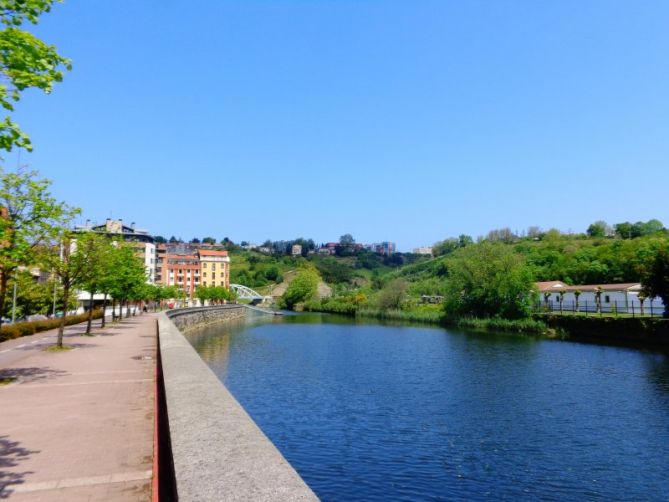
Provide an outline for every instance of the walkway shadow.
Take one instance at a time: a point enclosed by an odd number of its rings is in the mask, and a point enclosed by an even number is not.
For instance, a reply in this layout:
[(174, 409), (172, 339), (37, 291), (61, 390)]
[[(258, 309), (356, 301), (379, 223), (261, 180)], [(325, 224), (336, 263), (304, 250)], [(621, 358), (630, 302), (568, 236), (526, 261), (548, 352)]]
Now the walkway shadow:
[(13, 492), (12, 486), (24, 483), (26, 476), (33, 473), (33, 471), (25, 471), (23, 472), (8, 470), (19, 465), (21, 461), (28, 459), (32, 455), (41, 452), (37, 450), (29, 450), (20, 446), (19, 442), (10, 440), (8, 436), (0, 436), (0, 499), (8, 499)]
[(16, 380), (22, 383), (29, 383), (47, 380), (47, 379), (65, 376), (69, 374), (67, 371), (40, 367), (29, 367), (25, 368), (0, 368), (0, 379), (8, 378), (12, 380)]

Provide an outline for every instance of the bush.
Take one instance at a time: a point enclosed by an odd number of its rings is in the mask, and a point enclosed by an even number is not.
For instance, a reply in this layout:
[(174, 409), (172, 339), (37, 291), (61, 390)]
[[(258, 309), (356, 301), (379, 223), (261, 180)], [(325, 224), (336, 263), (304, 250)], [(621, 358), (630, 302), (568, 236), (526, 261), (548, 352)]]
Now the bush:
[(303, 268), (297, 275), (289, 285), (286, 291), (281, 298), (279, 303), (281, 308), (293, 309), (297, 303), (310, 301), (316, 296), (317, 288), (320, 278), (317, 272), (311, 268)]

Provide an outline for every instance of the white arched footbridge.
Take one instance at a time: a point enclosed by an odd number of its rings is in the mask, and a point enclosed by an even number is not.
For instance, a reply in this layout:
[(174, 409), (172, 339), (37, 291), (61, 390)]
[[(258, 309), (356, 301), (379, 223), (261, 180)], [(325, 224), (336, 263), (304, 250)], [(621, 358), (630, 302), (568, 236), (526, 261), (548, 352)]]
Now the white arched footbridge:
[(269, 296), (264, 296), (260, 294), (254, 290), (246, 286), (238, 284), (230, 284), (230, 288), (236, 293), (238, 299), (251, 300), (252, 303), (258, 303), (266, 301), (271, 302), (273, 297)]

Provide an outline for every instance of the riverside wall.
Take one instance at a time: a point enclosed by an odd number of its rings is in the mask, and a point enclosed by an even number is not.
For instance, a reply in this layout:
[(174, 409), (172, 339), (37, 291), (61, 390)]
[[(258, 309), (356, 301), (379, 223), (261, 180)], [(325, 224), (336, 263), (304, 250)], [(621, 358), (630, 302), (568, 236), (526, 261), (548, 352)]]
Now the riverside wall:
[(571, 341), (586, 341), (600, 343), (622, 343), (644, 347), (669, 347), (669, 320), (660, 318), (634, 318), (624, 317), (618, 318), (594, 315), (587, 317), (579, 316), (550, 314), (535, 315), (535, 319), (543, 320), (549, 326), (563, 331)]
[(318, 500), (316, 496), (196, 352), (180, 331), (244, 316), (247, 307), (235, 305), (174, 310), (161, 315), (158, 321), (160, 357), (164, 395), (164, 424), (172, 460), (172, 482), (175, 498), (181, 501), (305, 501)]

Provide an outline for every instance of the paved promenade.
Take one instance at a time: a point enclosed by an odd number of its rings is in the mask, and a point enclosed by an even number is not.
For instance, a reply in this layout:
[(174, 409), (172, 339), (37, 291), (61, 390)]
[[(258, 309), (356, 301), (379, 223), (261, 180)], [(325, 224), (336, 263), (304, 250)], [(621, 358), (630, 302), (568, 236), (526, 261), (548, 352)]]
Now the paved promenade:
[(44, 352), (44, 348), (55, 344), (55, 330), (0, 343), (0, 378), (11, 377), (17, 379), (8, 385), (0, 385), (0, 498), (15, 501), (151, 501), (154, 422), (154, 385), (156, 332), (156, 315), (144, 314), (95, 331), (97, 336), (81, 336), (85, 325), (67, 327), (65, 343), (75, 348), (65, 352)]

